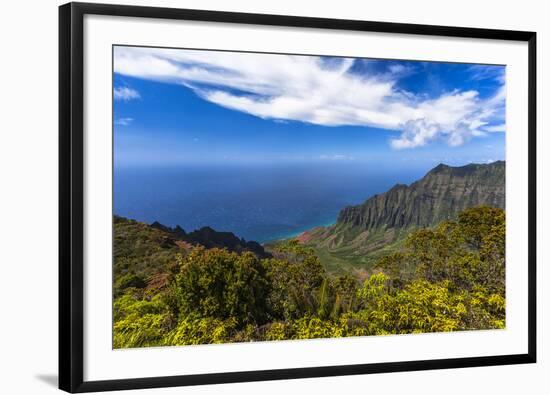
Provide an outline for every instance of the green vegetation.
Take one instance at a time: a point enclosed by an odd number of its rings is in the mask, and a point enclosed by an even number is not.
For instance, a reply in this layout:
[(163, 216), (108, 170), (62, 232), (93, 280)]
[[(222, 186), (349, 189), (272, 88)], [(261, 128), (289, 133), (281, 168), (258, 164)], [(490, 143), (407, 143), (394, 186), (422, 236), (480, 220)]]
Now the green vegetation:
[(319, 338), (505, 328), (505, 215), (502, 209), (483, 206), (463, 210), (456, 221), (445, 221), (432, 228), (419, 229), (411, 233), (395, 251), (378, 257), (371, 270), (360, 278), (349, 274), (328, 274), (314, 249), (295, 240), (274, 245), (270, 257), (260, 257), (250, 251), (231, 251), (225, 248), (207, 248), (198, 244), (180, 243), (171, 233), (134, 221), (115, 217), (114, 290), (114, 348)]
[(327, 242), (325, 236), (321, 236), (321, 240), (310, 240), (305, 244), (313, 249), (328, 273), (335, 275), (349, 273), (359, 277), (365, 272), (371, 272), (380, 258), (397, 251), (403, 248), (409, 234), (415, 231), (415, 227), (404, 229), (386, 231), (382, 229), (373, 231), (368, 231), (363, 234), (355, 228), (347, 225), (339, 225), (337, 224), (327, 229), (329, 233), (338, 233), (340, 237), (336, 240), (331, 240)]
[(386, 192), (372, 196), (361, 204), (342, 208), (334, 225), (326, 227), (319, 227), (306, 232), (299, 236), (304, 243), (314, 248), (321, 261), (329, 273), (350, 273), (359, 274), (363, 271), (371, 272), (379, 258), (402, 249), (410, 233), (424, 228), (436, 226), (443, 221), (458, 218), (459, 213), (470, 207), (485, 206), (495, 207), (505, 209), (505, 162), (498, 161), (488, 164), (471, 164), (460, 167), (447, 166), (442, 164), (432, 169), (421, 179), (409, 185), (398, 184)]

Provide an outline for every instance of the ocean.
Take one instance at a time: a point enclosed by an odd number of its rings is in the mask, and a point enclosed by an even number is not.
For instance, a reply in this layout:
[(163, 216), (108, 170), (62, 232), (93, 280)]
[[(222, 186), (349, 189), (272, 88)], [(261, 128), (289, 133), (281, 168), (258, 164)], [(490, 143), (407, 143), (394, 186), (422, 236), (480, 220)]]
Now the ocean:
[(358, 163), (351, 161), (343, 163), (335, 161), (330, 163), (282, 164), (183, 165), (160, 167), (117, 167), (114, 171), (114, 214), (148, 223), (156, 221), (169, 226), (179, 225), (188, 232), (207, 225), (218, 231), (228, 231), (248, 240), (263, 242), (289, 237), (316, 226), (333, 224), (340, 210), (345, 206), (359, 204), (374, 194), (384, 192), (397, 183), (410, 183), (422, 177), (427, 169), (405, 169), (401, 166), (393, 168)]

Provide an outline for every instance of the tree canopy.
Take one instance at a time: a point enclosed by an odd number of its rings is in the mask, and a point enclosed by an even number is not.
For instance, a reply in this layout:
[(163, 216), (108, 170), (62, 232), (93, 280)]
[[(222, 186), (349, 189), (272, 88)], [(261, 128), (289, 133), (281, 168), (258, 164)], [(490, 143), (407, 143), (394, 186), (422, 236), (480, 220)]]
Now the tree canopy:
[[(489, 207), (475, 207), (462, 212), (455, 221), (446, 221), (431, 229), (418, 229), (411, 232), (402, 250), (381, 257), (363, 283), (351, 275), (329, 276), (314, 251), (294, 240), (277, 243), (270, 258), (260, 258), (252, 252), (231, 252), (225, 249), (200, 247), (178, 248), (165, 240), (159, 230), (135, 229), (125, 224), (117, 230), (115, 222), (114, 348), (235, 342), (397, 334), (505, 328), (505, 215), (503, 210)], [(148, 267), (125, 242), (124, 235), (131, 233), (141, 242), (137, 247), (144, 253), (143, 259), (154, 264)]]

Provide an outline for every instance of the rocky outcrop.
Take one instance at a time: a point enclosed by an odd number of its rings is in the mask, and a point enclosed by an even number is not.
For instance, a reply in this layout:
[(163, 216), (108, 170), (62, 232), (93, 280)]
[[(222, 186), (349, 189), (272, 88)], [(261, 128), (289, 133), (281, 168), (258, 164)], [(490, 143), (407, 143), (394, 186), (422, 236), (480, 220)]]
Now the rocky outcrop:
[(225, 248), (230, 251), (238, 252), (251, 251), (259, 257), (263, 258), (271, 256), (260, 244), (254, 241), (247, 241), (234, 235), (232, 232), (220, 232), (208, 227), (204, 227), (194, 231), (187, 233), (178, 225), (173, 228), (166, 226), (156, 221), (150, 227), (158, 229), (171, 235), (175, 240), (184, 242), (193, 245), (201, 245), (207, 248)]

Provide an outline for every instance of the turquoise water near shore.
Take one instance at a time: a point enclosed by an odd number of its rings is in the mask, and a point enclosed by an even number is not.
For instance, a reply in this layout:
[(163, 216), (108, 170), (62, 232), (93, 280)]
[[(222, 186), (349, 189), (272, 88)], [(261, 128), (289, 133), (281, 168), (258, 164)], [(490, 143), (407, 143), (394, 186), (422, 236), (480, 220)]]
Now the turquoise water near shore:
[(327, 227), (335, 224), (336, 220), (335, 218), (325, 223), (318, 223), (313, 226), (304, 226), (293, 231), (276, 235), (272, 235), (271, 239), (260, 241), (263, 243), (267, 243), (276, 241), (281, 240), (286, 240), (294, 238), (298, 236), (304, 232), (316, 227)]

